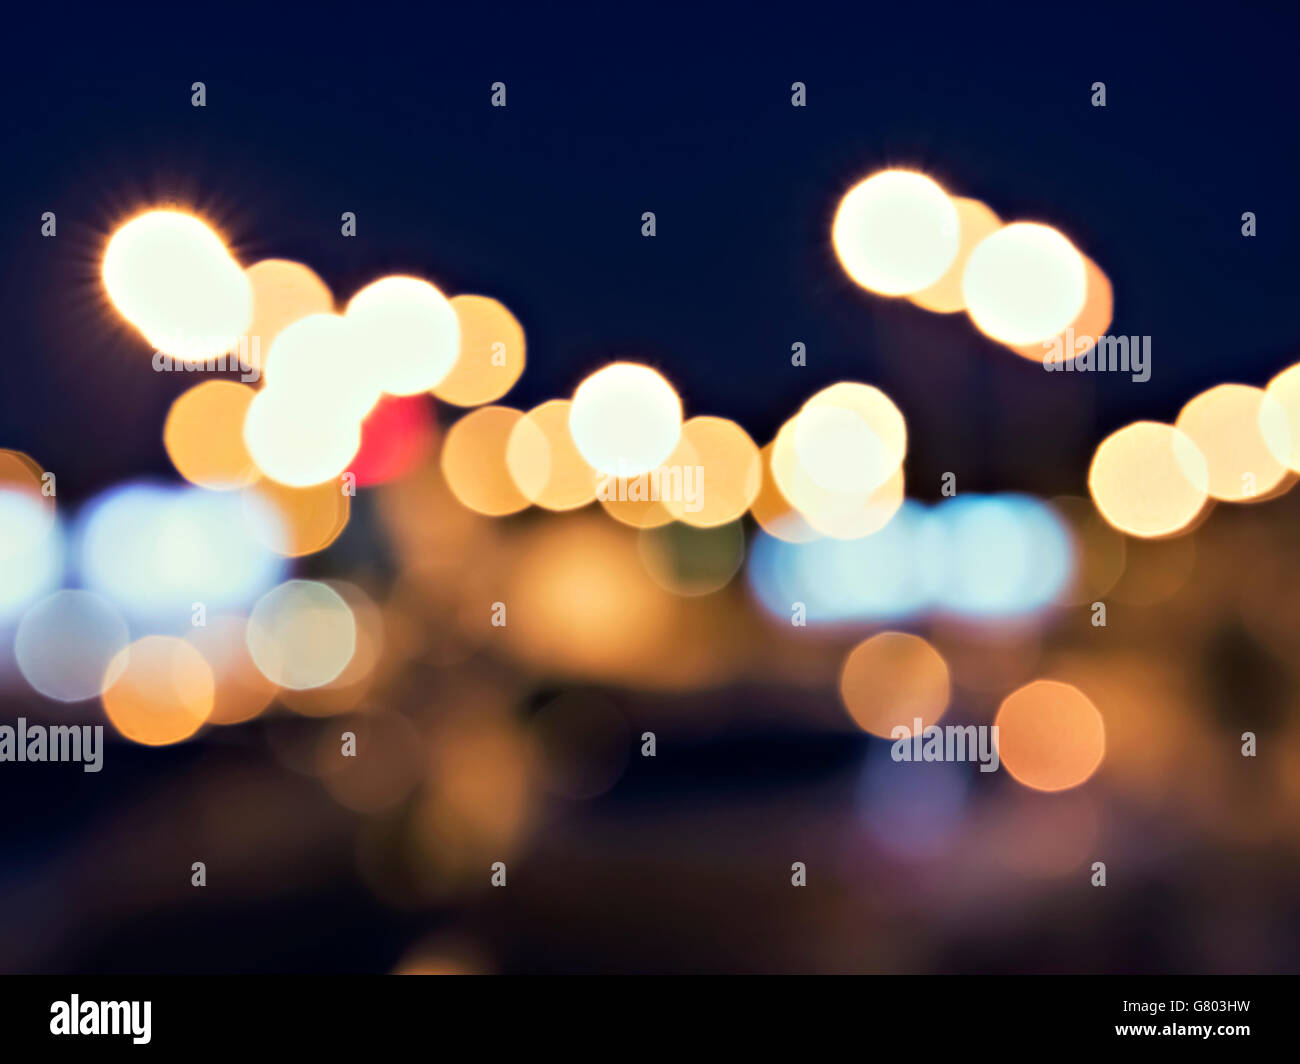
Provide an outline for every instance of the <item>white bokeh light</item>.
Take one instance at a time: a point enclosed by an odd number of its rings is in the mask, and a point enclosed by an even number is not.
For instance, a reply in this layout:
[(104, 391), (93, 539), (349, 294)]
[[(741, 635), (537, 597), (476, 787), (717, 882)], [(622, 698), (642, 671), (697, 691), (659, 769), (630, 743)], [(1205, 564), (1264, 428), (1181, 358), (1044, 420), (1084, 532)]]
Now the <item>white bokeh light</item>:
[(361, 445), (361, 426), (350, 410), (322, 405), (310, 395), (301, 395), (291, 390), (265, 387), (250, 402), (243, 429), (244, 443), (257, 466), (268, 478), (292, 487), (307, 487), (341, 476), (356, 455)]
[(1019, 345), (1035, 343), (1055, 337), (1075, 320), (1083, 307), (1087, 296), (1086, 267), (1080, 252), (1056, 229), (1033, 223), (1014, 223), (993, 233), (976, 246), (968, 259), (962, 279), (962, 289), (969, 315), (982, 332), (1001, 343)]
[(309, 315), (285, 327), (275, 339), (267, 356), (265, 370), (266, 387), (282, 392), (293, 392), (295, 401), (362, 420), (378, 400), (380, 392), (376, 371), (366, 358), (360, 357), (359, 337), (353, 324), (340, 315), (321, 313)]
[(635, 477), (656, 468), (671, 455), (681, 436), (682, 406), (677, 393), (665, 378), (649, 367), (635, 363), (619, 362), (605, 367), (585, 379), (574, 393), (569, 415), (569, 427), (574, 442), (583, 458), (598, 471), (616, 477)]
[(162, 353), (185, 359), (208, 359), (231, 350), (247, 332), (252, 320), (252, 290), (249, 280), (217, 234), (201, 220), (179, 211), (159, 210), (141, 214), (121, 226), (111, 237), (102, 262), (102, 280), (115, 307)]
[(356, 330), (361, 356), (374, 380), (384, 392), (400, 396), (417, 394), (435, 388), (451, 370), (460, 354), (460, 325), (455, 310), (443, 294), (428, 282), (413, 277), (393, 276), (380, 279), (358, 292), (348, 304), (345, 315)]
[(960, 224), (956, 207), (941, 187), (923, 174), (900, 170), (888, 170), (875, 174), (856, 185), (842, 198), (832, 225), (832, 243), (843, 267), (858, 285), (880, 294), (894, 296), (910, 294), (926, 288), (938, 281), (956, 258), (960, 245)]

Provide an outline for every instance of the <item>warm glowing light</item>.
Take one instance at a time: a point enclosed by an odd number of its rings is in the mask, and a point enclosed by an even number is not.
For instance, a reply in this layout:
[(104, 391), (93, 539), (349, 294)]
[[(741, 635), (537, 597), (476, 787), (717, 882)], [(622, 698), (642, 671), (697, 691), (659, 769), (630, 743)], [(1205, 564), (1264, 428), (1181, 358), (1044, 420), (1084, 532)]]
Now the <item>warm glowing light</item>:
[[(838, 539), (855, 539), (873, 534), (888, 524), (902, 503), (904, 495), (904, 478), (901, 466), (896, 467), (885, 483), (871, 490), (833, 491), (818, 484), (802, 463), (797, 449), (796, 434), (801, 413), (782, 427), (772, 445), (771, 456), (771, 474), (783, 494), (815, 532)], [(809, 453), (821, 463), (826, 476), (836, 464), (850, 465), (830, 450)], [(879, 469), (882, 450), (873, 446), (873, 473)], [(856, 437), (856, 442), (880, 438), (872, 434)]]
[[(1300, 362), (1276, 375), (1268, 384), (1266, 390), (1269, 397), (1281, 407), (1286, 421), (1289, 447), (1286, 451), (1274, 451), (1274, 456), (1281, 460), (1293, 471), (1300, 472)], [(1275, 429), (1266, 433), (1262, 432), (1266, 443), (1271, 441), (1275, 447), (1280, 441), (1279, 435)], [(1261, 403), (1261, 415), (1265, 413), (1266, 406)]]
[(394, 395), (412, 395), (434, 389), (451, 371), (460, 350), (460, 328), (456, 312), (444, 295), (430, 283), (412, 277), (390, 276), (375, 282), (358, 292), (347, 305), (346, 318), (356, 327), (362, 360), (381, 390)]
[(451, 490), (462, 504), (473, 511), (490, 516), (502, 516), (527, 508), (529, 501), (516, 486), (507, 463), (507, 450), (512, 431), (523, 416), (520, 411), (502, 406), (487, 406), (472, 410), (453, 425), (447, 433), (442, 454), (442, 469)]
[(182, 639), (164, 636), (148, 636), (127, 646), (108, 664), (102, 700), (107, 717), (121, 734), (132, 741), (146, 745), (164, 745), (179, 742), (193, 735), (211, 715), (214, 699), (214, 682), (212, 670), (196, 648)]
[(527, 661), (543, 666), (552, 673), (619, 679), (623, 684), (649, 678), (659, 681), (681, 661), (665, 666), (661, 656), (666, 646), (676, 646), (683, 658), (689, 649), (679, 645), (681, 636), (673, 610), (675, 600), (654, 583), (640, 562), (635, 537), (615, 524), (591, 514), (575, 513), (551, 517), (520, 551), (513, 584), (504, 598), (510, 609), (508, 627), (497, 630), (507, 638), (509, 647)]
[(596, 497), (602, 508), (619, 523), (642, 530), (662, 527), (675, 519), (667, 501), (673, 499), (690, 507), (701, 506), (702, 494), (701, 468), (693, 445), (685, 435), (680, 435), (676, 446), (663, 464), (637, 476), (620, 478), (597, 474)]
[(960, 248), (960, 224), (957, 208), (939, 185), (923, 174), (890, 169), (873, 175), (853, 187), (841, 200), (832, 225), (832, 241), (842, 266), (857, 284), (879, 294), (895, 296), (917, 292), (938, 282), (955, 260)]
[(669, 458), (681, 435), (682, 405), (677, 393), (665, 378), (647, 366), (620, 361), (607, 366), (585, 379), (575, 391), (570, 412), (570, 429), (574, 442), (585, 460), (599, 471), (615, 477), (634, 477), (654, 469)]
[(761, 457), (757, 446), (744, 429), (733, 421), (723, 418), (703, 416), (687, 420), (682, 427), (682, 440), (694, 451), (696, 461), (692, 483), (693, 493), (668, 493), (663, 500), (665, 508), (680, 522), (700, 528), (710, 528), (729, 524), (742, 516), (758, 495), (762, 480)]
[(173, 402), (164, 425), (164, 446), (173, 465), (181, 476), (195, 485), (212, 490), (224, 490), (245, 485), (258, 477), (257, 469), (243, 441), (243, 423), (256, 391), (245, 384), (222, 380), (202, 382), (189, 389)]
[(252, 291), (248, 278), (213, 229), (192, 215), (169, 209), (143, 213), (121, 226), (109, 240), (102, 264), (102, 279), (115, 308), (161, 352), (186, 359), (214, 358), (236, 347), (241, 336), (246, 336), (252, 319)]
[(643, 530), (663, 527), (674, 520), (673, 515), (660, 499), (652, 498), (642, 486), (651, 477), (658, 475), (658, 470), (642, 477), (602, 480), (597, 495), (601, 508), (618, 522), (629, 527)]
[(1051, 338), (1071, 324), (1083, 308), (1087, 293), (1086, 270), (1082, 256), (1064, 236), (1051, 227), (1030, 223), (1017, 223), (1001, 228), (983, 240), (970, 254), (963, 276), (962, 287), (968, 313), (979, 329), (991, 338), (1007, 344), (1030, 344)]
[(33, 606), (25, 613), (14, 637), (14, 653), (18, 667), (29, 684), (45, 697), (64, 702), (76, 702), (100, 695), (104, 682), (116, 678), (107, 672), (108, 666), (129, 642), (128, 626), (115, 607), (103, 598), (86, 590), (59, 590)]
[(997, 740), (1002, 766), (1019, 782), (1036, 790), (1053, 791), (1065, 790), (1085, 782), (1099, 767), (1105, 751), (1105, 732), (1101, 714), (1083, 692), (1069, 684), (1047, 680), (1036, 680), (1012, 693), (1002, 703), (996, 716)]
[[(1012, 351), (1032, 361), (1041, 363), (1050, 356), (1054, 362), (1068, 362), (1092, 348), (1094, 360), (1101, 355), (1094, 342), (1107, 334), (1113, 319), (1113, 290), (1109, 279), (1093, 260), (1084, 256), (1086, 295), (1084, 305), (1069, 326), (1052, 338), (1021, 345), (1008, 345)], [(1130, 372), (1137, 372), (1135, 366)]]
[(949, 671), (944, 659), (927, 641), (917, 636), (899, 632), (883, 632), (862, 642), (849, 653), (842, 667), (839, 684), (841, 697), (851, 717), (865, 731), (884, 738), (899, 738), (894, 729), (903, 728), (908, 736), (913, 735), (914, 721), (919, 718), (923, 729), (938, 721), (946, 710), (950, 695)]
[(226, 725), (245, 722), (260, 715), (274, 700), (278, 689), (256, 666), (249, 652), (246, 636), (247, 619), (237, 615), (219, 615), (206, 618), (206, 625), (193, 627), (185, 637), (201, 654), (212, 670), (214, 678), (214, 705), (206, 723)]
[(258, 669), (272, 682), (284, 688), (303, 689), (325, 685), (340, 675), (351, 659), (356, 647), (356, 624), (350, 608), (336, 591), (321, 582), (291, 579), (271, 590), (256, 603), (248, 619), (246, 636), (249, 652)]
[(313, 314), (331, 313), (334, 308), (333, 294), (316, 273), (303, 264), (288, 260), (268, 259), (252, 264), (245, 272), (252, 290), (252, 321), (249, 327), (250, 343), (255, 338), (261, 355), (267, 354), (281, 331), (290, 324)]
[(1290, 455), (1292, 445), (1286, 410), (1282, 403), (1262, 389), (1239, 384), (1222, 384), (1198, 395), (1184, 406), (1175, 423), (1203, 454), (1208, 470), (1207, 491), (1215, 499), (1236, 502), (1250, 501), (1268, 492), (1279, 484), (1288, 471), (1285, 461)]
[(0, 490), (28, 495), (53, 510), (55, 502), (54, 496), (45, 488), (47, 482), (45, 472), (37, 462), (24, 452), (8, 449), (0, 449)]
[(794, 420), (793, 442), (800, 467), (822, 489), (843, 494), (866, 494), (885, 484), (899, 469), (907, 448), (906, 426), (902, 414), (885, 393), (871, 386), (853, 382), (841, 382), (815, 393), (803, 406)]
[(908, 298), (917, 305), (927, 310), (940, 313), (952, 313), (964, 310), (966, 305), (962, 287), (962, 278), (967, 260), (973, 248), (998, 229), (1002, 223), (996, 213), (981, 201), (963, 197), (952, 197), (957, 212), (959, 229), (959, 247), (956, 257), (941, 277), (928, 287), (911, 294)]
[[(319, 552), (331, 545), (347, 526), (351, 508), (351, 496), (340, 489), (341, 485), (332, 481), (306, 488), (294, 488), (269, 480), (261, 480), (244, 492), (245, 510), (250, 525), (269, 549), (286, 557), (299, 557)], [(259, 520), (259, 515), (269, 512), (275, 516), (273, 522)]]
[(769, 535), (789, 543), (802, 543), (817, 539), (821, 536), (790, 503), (777, 484), (771, 470), (771, 457), (773, 444), (769, 443), (761, 451), (762, 484), (759, 493), (751, 505), (751, 512), (757, 523)]
[(1194, 520), (1206, 502), (1209, 473), (1206, 459), (1193, 441), (1178, 428), (1157, 422), (1145, 421), (1131, 424), (1109, 435), (1097, 448), (1088, 475), (1089, 490), (1100, 513), (1116, 528), (1131, 535), (1150, 538), (1178, 533)]
[(506, 461), (515, 485), (528, 500), (545, 509), (560, 511), (578, 508), (594, 501), (598, 474), (584, 459), (574, 443), (569, 430), (570, 400), (558, 399), (544, 403), (525, 414), (514, 426), (507, 444)]
[(475, 406), (494, 401), (505, 395), (519, 379), (525, 367), (525, 340), (523, 328), (509, 309), (495, 299), (478, 295), (457, 295), (450, 300), (460, 325), (460, 349), (455, 364), (433, 391), (437, 398), (457, 406)]
[(333, 408), (317, 406), (292, 390), (268, 387), (258, 392), (251, 403), (244, 423), (243, 438), (250, 455), (263, 474), (271, 479), (292, 487), (307, 487), (333, 480), (346, 471), (361, 446), (361, 427), (356, 417)]
[(327, 411), (333, 419), (351, 418), (360, 421), (378, 401), (381, 389), (377, 366), (362, 349), (360, 334), (350, 319), (331, 313), (309, 315), (287, 326), (279, 334), (267, 355), (264, 374), (267, 387), (282, 393), (291, 393), (293, 401), (303, 406)]

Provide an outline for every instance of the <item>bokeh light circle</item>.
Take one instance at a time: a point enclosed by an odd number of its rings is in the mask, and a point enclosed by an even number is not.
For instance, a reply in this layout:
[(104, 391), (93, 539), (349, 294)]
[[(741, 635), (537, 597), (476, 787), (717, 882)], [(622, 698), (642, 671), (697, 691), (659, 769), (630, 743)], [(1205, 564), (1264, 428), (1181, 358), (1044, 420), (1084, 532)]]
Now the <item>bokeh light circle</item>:
[(956, 207), (941, 187), (923, 174), (900, 170), (878, 172), (851, 188), (840, 202), (832, 226), (832, 243), (842, 266), (857, 284), (878, 294), (894, 296), (915, 293), (937, 282), (956, 259), (960, 245), (960, 223)]
[(351, 660), (356, 648), (357, 637), (355, 617), (342, 596), (326, 584), (307, 580), (290, 580), (269, 591), (254, 606), (247, 623), (247, 645), (254, 663), (269, 680), (282, 687), (298, 690), (322, 686), (339, 676)]
[(223, 380), (200, 382), (173, 401), (164, 424), (164, 446), (177, 472), (192, 484), (211, 490), (228, 490), (245, 485), (258, 478), (257, 468), (243, 440), (243, 425), (256, 391), (245, 384)]
[(28, 608), (14, 636), (14, 653), (19, 669), (32, 688), (48, 698), (64, 702), (77, 702), (100, 695), (104, 684), (116, 678), (108, 672), (108, 666), (129, 643), (128, 626), (118, 610), (105, 598), (84, 590), (63, 589)]
[(950, 695), (950, 682), (947, 664), (937, 650), (923, 638), (903, 632), (882, 632), (857, 645), (847, 656), (841, 669), (839, 687), (842, 700), (853, 721), (865, 731), (881, 737), (894, 738), (894, 730), (901, 727), (913, 735), (916, 718), (921, 720), (923, 729), (938, 721), (946, 710)]
[(514, 385), (525, 369), (525, 338), (523, 328), (510, 310), (497, 300), (481, 295), (465, 294), (453, 297), (450, 302), (459, 322), (460, 334), (459, 354), (452, 368), (433, 390), (436, 397), (445, 402), (460, 406), (475, 406), (501, 399)]
[(1105, 731), (1101, 714), (1084, 693), (1070, 684), (1048, 680), (1036, 680), (1015, 691), (1003, 701), (996, 715), (997, 741), (1002, 765), (1017, 781), (1036, 790), (1053, 791), (1065, 790), (1083, 783), (1097, 770), (1105, 753)]
[(258, 392), (250, 404), (244, 423), (243, 440), (258, 469), (267, 477), (291, 487), (308, 487), (330, 481), (345, 472), (361, 447), (361, 423), (355, 416), (335, 408), (323, 407), (291, 391), (267, 387)]
[(160, 352), (186, 359), (211, 359), (233, 349), (247, 332), (252, 319), (252, 288), (245, 274), (214, 230), (193, 215), (173, 210), (153, 210), (136, 216), (118, 228), (108, 242), (102, 264), (102, 277), (112, 303)]
[(598, 471), (616, 477), (634, 477), (655, 468), (667, 459), (678, 443), (682, 424), (682, 403), (676, 392), (666, 379), (648, 366), (618, 361), (590, 375), (575, 389), (570, 410), (569, 425), (574, 442), (584, 459)]
[(1100, 513), (1112, 526), (1130, 535), (1148, 538), (1171, 535), (1182, 530), (1200, 513), (1208, 498), (1209, 473), (1205, 458), (1189, 437), (1174, 426), (1144, 420), (1115, 431), (1098, 445), (1088, 475), (1089, 491)]
[(1087, 274), (1082, 255), (1063, 235), (1051, 227), (1034, 223), (1011, 223), (988, 236), (971, 252), (963, 274), (962, 290), (969, 315), (981, 332), (1005, 344), (1027, 344), (1049, 339), (1072, 323), (1083, 308), (1087, 294)]
[(212, 711), (214, 699), (214, 682), (212, 670), (196, 648), (184, 640), (168, 636), (147, 636), (123, 648), (112, 660), (106, 669), (102, 702), (109, 720), (125, 738), (144, 745), (165, 745), (179, 742), (191, 736), (205, 723)]
[(1204, 457), (1208, 470), (1207, 491), (1213, 497), (1222, 501), (1245, 502), (1268, 493), (1286, 476), (1292, 445), (1285, 406), (1274, 396), (1261, 389), (1239, 384), (1223, 384), (1210, 389), (1193, 398), (1182, 409), (1174, 425), (1196, 445)]
[(458, 357), (461, 339), (459, 321), (455, 310), (445, 296), (430, 282), (407, 276), (391, 276), (380, 279), (359, 291), (348, 304), (345, 317), (356, 330), (361, 359), (381, 390), (394, 395), (410, 395), (434, 389), (450, 372)]

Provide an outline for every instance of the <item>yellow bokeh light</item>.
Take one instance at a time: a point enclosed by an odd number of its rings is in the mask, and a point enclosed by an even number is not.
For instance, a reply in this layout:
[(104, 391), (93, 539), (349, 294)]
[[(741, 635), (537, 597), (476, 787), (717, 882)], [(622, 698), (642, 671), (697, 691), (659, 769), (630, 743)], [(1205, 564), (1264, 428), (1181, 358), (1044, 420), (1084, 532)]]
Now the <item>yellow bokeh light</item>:
[(106, 669), (106, 681), (102, 701), (108, 719), (125, 738), (144, 745), (164, 745), (179, 742), (193, 735), (208, 719), (213, 710), (215, 685), (213, 671), (197, 648), (182, 639), (164, 636), (147, 636), (129, 645), (117, 654)]
[(1197, 516), (1207, 501), (1208, 471), (1205, 458), (1188, 435), (1171, 425), (1148, 421), (1128, 425), (1107, 437), (1097, 448), (1088, 475), (1089, 491), (1100, 513), (1112, 526), (1130, 535), (1147, 538), (1171, 535), (1184, 530)]
[(685, 506), (695, 507), (702, 498), (701, 491), (703, 474), (693, 445), (685, 435), (680, 435), (673, 450), (662, 464), (640, 475), (622, 478), (597, 474), (596, 497), (602, 508), (619, 523), (638, 529), (649, 529), (661, 527), (676, 519), (668, 501), (675, 500)]
[(931, 285), (908, 296), (911, 301), (926, 310), (941, 313), (954, 313), (965, 309), (965, 300), (962, 290), (962, 277), (967, 259), (975, 246), (1001, 226), (1001, 220), (993, 210), (981, 201), (964, 197), (951, 197), (958, 215), (959, 235), (959, 247), (956, 257), (941, 277)]
[(243, 440), (243, 425), (250, 405), (256, 393), (253, 388), (237, 382), (221, 380), (203, 382), (189, 389), (173, 402), (164, 425), (164, 444), (168, 455), (178, 473), (193, 484), (212, 490), (223, 490), (241, 487), (256, 479), (259, 474)]
[(249, 280), (215, 231), (195, 216), (174, 210), (155, 210), (140, 214), (117, 229), (108, 242), (102, 265), (102, 278), (113, 306), (161, 352), (184, 359), (210, 359), (232, 350), (247, 332), (252, 319), (252, 292)]
[(975, 325), (989, 337), (1008, 345), (1026, 345), (1050, 339), (1072, 323), (1084, 307), (1087, 294), (1087, 279), (1083, 256), (1060, 232), (1048, 226), (1032, 223), (1012, 223), (992, 233), (972, 250), (963, 273), (962, 286), (967, 311)]
[(666, 462), (681, 437), (682, 403), (671, 383), (648, 366), (627, 362), (609, 364), (586, 378), (575, 391), (570, 409), (570, 430), (575, 444), (585, 460), (598, 471), (619, 478), (634, 477), (647, 472)]
[(492, 402), (504, 396), (516, 383), (524, 370), (526, 358), (524, 330), (515, 317), (500, 301), (484, 296), (467, 294), (454, 297), (449, 301), (459, 320), (460, 334), (459, 355), (450, 371), (433, 390), (435, 396), (445, 402), (466, 407)]
[(757, 446), (741, 426), (725, 418), (702, 416), (687, 420), (682, 427), (682, 439), (695, 455), (695, 472), (692, 484), (697, 497), (669, 493), (663, 500), (665, 508), (679, 521), (702, 529), (729, 524), (744, 514), (758, 494), (762, 480), (761, 457)]
[(759, 493), (751, 505), (751, 512), (757, 523), (767, 534), (787, 542), (798, 543), (808, 542), (821, 538), (822, 534), (812, 527), (783, 494), (772, 473), (771, 462), (773, 443), (768, 443), (761, 451), (761, 462), (762, 482)]
[(445, 296), (433, 285), (420, 279), (403, 276), (391, 276), (380, 279), (358, 292), (348, 304), (345, 316), (357, 332), (361, 358), (379, 389), (393, 395), (412, 395), (435, 389), (452, 369), (460, 350), (460, 327), (456, 312)]
[(458, 500), (469, 509), (488, 516), (502, 516), (524, 510), (530, 502), (516, 485), (507, 462), (507, 451), (512, 432), (523, 416), (520, 411), (504, 406), (486, 406), (472, 410), (453, 425), (446, 435), (441, 458), (442, 469), (448, 485)]
[(245, 271), (252, 290), (252, 319), (249, 329), (250, 340), (256, 338), (260, 352), (264, 355), (269, 352), (279, 333), (290, 324), (314, 314), (331, 313), (334, 308), (333, 296), (329, 288), (313, 270), (299, 262), (277, 259), (265, 259), (254, 264)]
[(1239, 384), (1222, 384), (1196, 396), (1183, 407), (1175, 424), (1199, 449), (1206, 459), (1208, 473), (1207, 490), (1212, 497), (1223, 501), (1242, 502), (1256, 500), (1276, 487), (1289, 471), (1284, 461), (1290, 455), (1291, 441), (1285, 407), (1262, 389)]
[[(351, 508), (351, 496), (342, 490), (342, 485), (332, 480), (311, 487), (295, 488), (269, 480), (262, 480), (246, 489), (244, 498), (247, 505), (260, 511), (268, 508), (278, 519), (274, 524), (274, 535), (265, 539), (266, 546), (285, 557), (299, 557), (319, 552), (331, 545), (348, 525)], [(259, 534), (268, 529), (265, 521), (250, 520), (249, 525)]]
[(37, 462), (24, 452), (10, 449), (0, 449), (0, 491), (25, 495), (39, 502), (52, 512), (55, 505), (55, 497), (46, 490), (45, 472)]
[(914, 733), (916, 719), (920, 719), (922, 730), (935, 723), (945, 714), (950, 695), (950, 679), (947, 664), (937, 650), (923, 638), (902, 632), (882, 632), (859, 644), (847, 655), (840, 673), (839, 690), (845, 707), (856, 724), (865, 731), (884, 738), (896, 738), (894, 730), (901, 727), (910, 735)]
[(595, 499), (597, 479), (601, 475), (582, 458), (569, 431), (570, 400), (556, 399), (542, 404), (525, 414), (512, 429), (506, 452), (507, 465), (516, 486), (528, 500), (545, 509), (564, 511), (584, 506)]
[(773, 478), (784, 496), (816, 533), (838, 539), (855, 539), (877, 532), (888, 523), (901, 506), (904, 496), (904, 475), (900, 465), (885, 483), (871, 490), (847, 492), (830, 491), (815, 482), (800, 462), (795, 440), (797, 416), (783, 425), (772, 445), (770, 463)]
[(832, 226), (832, 242), (842, 267), (857, 284), (877, 294), (896, 296), (918, 292), (938, 282), (958, 255), (960, 244), (960, 222), (956, 206), (940, 186), (922, 174), (900, 170), (886, 170), (873, 175), (851, 188), (840, 201)]
[(500, 630), (518, 655), (551, 671), (632, 681), (647, 672), (667, 672), (659, 657), (667, 641), (681, 637), (675, 626), (674, 600), (652, 581), (640, 560), (635, 537), (617, 525), (588, 514), (574, 513), (553, 517), (524, 545), (509, 593), (509, 627)]
[(906, 427), (902, 414), (885, 393), (872, 386), (855, 382), (840, 382), (818, 392), (806, 401), (794, 420), (793, 443), (801, 469), (822, 489), (842, 494), (861, 494), (870, 492), (884, 484), (897, 472), (906, 453), (907, 443)]
[(1097, 339), (1106, 335), (1113, 318), (1113, 290), (1109, 279), (1096, 263), (1083, 255), (1086, 294), (1084, 305), (1069, 326), (1051, 338), (1027, 344), (1007, 344), (1012, 351), (1032, 361), (1043, 362), (1049, 355), (1055, 361), (1065, 362), (1085, 353), (1090, 347), (1094, 347)]
[[(1281, 409), (1286, 422), (1289, 447), (1286, 451), (1274, 451), (1275, 455), (1293, 471), (1300, 472), (1300, 362), (1276, 375), (1266, 387), (1266, 393)], [(1264, 435), (1265, 441), (1269, 442), (1271, 436), (1274, 447), (1279, 443), (1276, 431)], [(1261, 406), (1261, 414), (1266, 407)]]
[(1015, 691), (1004, 700), (996, 714), (997, 743), (1002, 765), (1017, 781), (1033, 789), (1050, 792), (1068, 789), (1084, 782), (1096, 771), (1105, 753), (1105, 730), (1101, 714), (1083, 692), (1070, 684), (1048, 680), (1036, 680)]

